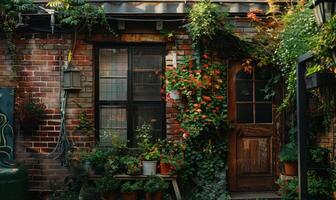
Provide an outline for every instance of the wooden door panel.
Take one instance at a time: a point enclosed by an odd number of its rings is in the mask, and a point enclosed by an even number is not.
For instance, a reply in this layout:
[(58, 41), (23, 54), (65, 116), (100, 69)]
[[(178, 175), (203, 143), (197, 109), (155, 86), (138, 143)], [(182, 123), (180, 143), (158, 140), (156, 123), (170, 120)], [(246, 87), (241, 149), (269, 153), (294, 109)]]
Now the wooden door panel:
[[(247, 191), (270, 190), (274, 189), (275, 183), (275, 159), (277, 156), (274, 141), (277, 141), (275, 131), (273, 111), (274, 105), (271, 100), (264, 100), (260, 98), (260, 94), (257, 89), (257, 84), (259, 80), (255, 69), (251, 74), (244, 75), (245, 72), (242, 66), (235, 64), (229, 67), (228, 87), (229, 107), (229, 118), (234, 127), (230, 134), (229, 141), (229, 186), (231, 191)], [(247, 105), (252, 106), (252, 110), (237, 109), (239, 105)], [(249, 92), (247, 96), (244, 92), (240, 92), (247, 88)], [(260, 117), (263, 112), (268, 114)], [(258, 105), (267, 105), (265, 108)], [(246, 85), (245, 83), (253, 84), (250, 86)]]
[(270, 160), (271, 158), (271, 137), (258, 138), (260, 137), (240, 137), (237, 141), (237, 174), (239, 177), (244, 176), (255, 176), (272, 175), (272, 169)]

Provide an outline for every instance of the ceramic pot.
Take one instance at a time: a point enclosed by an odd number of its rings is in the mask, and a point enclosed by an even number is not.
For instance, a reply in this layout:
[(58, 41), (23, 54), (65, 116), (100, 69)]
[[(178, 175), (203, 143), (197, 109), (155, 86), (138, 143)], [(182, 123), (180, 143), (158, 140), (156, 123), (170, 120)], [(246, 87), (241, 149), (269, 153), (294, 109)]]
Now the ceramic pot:
[(158, 161), (142, 161), (142, 165), (143, 175), (154, 175), (156, 174), (157, 162)]

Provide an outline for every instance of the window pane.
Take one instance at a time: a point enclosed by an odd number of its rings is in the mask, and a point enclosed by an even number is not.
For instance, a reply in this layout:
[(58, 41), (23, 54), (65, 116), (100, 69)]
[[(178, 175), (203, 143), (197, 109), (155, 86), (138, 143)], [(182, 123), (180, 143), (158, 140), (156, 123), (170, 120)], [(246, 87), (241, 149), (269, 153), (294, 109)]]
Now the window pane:
[(253, 84), (252, 80), (236, 80), (236, 97), (237, 101), (253, 101)]
[(268, 79), (272, 78), (272, 73), (270, 69), (266, 67), (261, 67), (263, 68), (258, 67), (260, 68), (256, 68), (255, 75), (255, 79), (258, 80), (270, 80)]
[(237, 121), (239, 123), (253, 123), (253, 104), (251, 103), (237, 103)]
[(264, 90), (267, 84), (267, 81), (255, 81), (255, 89), (256, 101), (270, 101), (270, 99), (265, 99), (266, 93), (265, 94)]
[[(151, 124), (153, 128), (153, 138), (156, 139), (161, 137), (162, 129), (162, 121), (163, 113), (162, 104), (157, 104), (155, 105), (137, 105), (134, 107), (133, 120), (133, 130), (134, 130), (144, 124), (144, 123)], [(135, 131), (134, 131), (133, 142), (133, 146), (136, 146), (137, 137)]]
[(127, 49), (100, 49), (100, 59), (99, 57), (100, 68), (99, 73), (100, 71), (100, 90), (99, 94), (100, 100), (106, 101), (119, 100), (127, 100), (127, 78), (128, 60)]
[(256, 123), (272, 123), (272, 104), (270, 103), (257, 103), (256, 106)]
[(112, 77), (123, 76), (127, 76), (128, 64), (128, 54), (127, 49), (101, 49), (100, 52), (99, 60), (100, 70), (100, 77), (109, 77), (114, 76)]
[(243, 70), (239, 71), (236, 75), (236, 79), (248, 79), (246, 80), (252, 79), (252, 73), (246, 72)]
[(100, 90), (99, 94), (100, 96), (100, 100), (106, 101), (119, 100), (126, 100), (127, 98), (127, 79), (100, 79)]
[(101, 106), (100, 109), (100, 128), (99, 132), (100, 140), (100, 144), (105, 145), (110, 145), (115, 142), (122, 141), (120, 142), (126, 143), (127, 139), (127, 119), (126, 108), (115, 107), (107, 106)]
[(161, 88), (161, 80), (160, 76), (162, 73), (162, 58), (163, 60), (162, 50), (159, 48), (155, 48), (151, 49), (134, 49), (133, 62), (133, 95), (134, 99), (139, 101), (143, 100), (160, 101), (161, 99), (160, 86)]

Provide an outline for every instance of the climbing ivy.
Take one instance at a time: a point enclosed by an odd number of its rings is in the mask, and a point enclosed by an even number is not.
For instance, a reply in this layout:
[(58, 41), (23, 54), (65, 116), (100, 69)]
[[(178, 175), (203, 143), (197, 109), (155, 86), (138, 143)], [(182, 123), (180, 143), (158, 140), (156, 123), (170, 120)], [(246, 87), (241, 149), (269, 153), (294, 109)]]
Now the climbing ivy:
[(33, 4), (31, 0), (3, 0), (1, 1), (0, 2), (0, 38), (3, 37), (7, 42), (7, 46), (12, 64), (12, 69), (15, 73), (16, 72), (18, 67), (17, 58), (16, 60), (17, 54), (16, 47), (14, 43), (14, 38), (16, 31), (16, 25), (18, 24), (19, 20), (19, 15), (30, 12), (34, 12), (36, 10), (36, 6), (34, 5)]
[(104, 27), (109, 31), (112, 31), (107, 20), (105, 13), (103, 8), (95, 5), (91, 3), (88, 3), (84, 0), (55, 0), (48, 3), (47, 6), (54, 8), (57, 12), (56, 16), (60, 23), (64, 26), (69, 27), (73, 27), (76, 31), (80, 31), (87, 28), (90, 33), (93, 27), (98, 25)]
[(274, 61), (280, 70), (282, 77), (285, 77), (286, 95), (280, 108), (280, 111), (291, 104), (295, 96), (296, 80), (296, 70), (297, 58), (301, 55), (313, 49), (316, 45), (317, 39), (316, 41), (317, 28), (312, 10), (311, 10), (307, 4), (305, 5), (299, 5), (289, 10), (288, 13), (283, 16), (282, 20), (283, 24), (283, 28), (279, 35), (279, 43), (274, 53)]

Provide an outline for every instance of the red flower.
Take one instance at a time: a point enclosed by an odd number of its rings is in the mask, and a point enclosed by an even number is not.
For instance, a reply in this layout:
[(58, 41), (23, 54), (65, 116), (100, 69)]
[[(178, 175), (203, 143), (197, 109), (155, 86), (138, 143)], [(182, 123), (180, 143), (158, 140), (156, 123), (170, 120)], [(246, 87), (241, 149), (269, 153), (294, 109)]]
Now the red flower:
[(221, 100), (225, 99), (224, 98), (224, 96), (216, 96), (216, 99)]
[(210, 58), (209, 57), (208, 54), (203, 54), (203, 58), (206, 59)]
[(204, 96), (202, 96), (205, 101), (211, 101), (212, 100), (211, 97), (203, 95)]
[(206, 115), (202, 115), (202, 119), (206, 119), (208, 117)]
[(208, 68), (210, 66), (206, 63), (204, 64), (203, 65), (204, 68)]

